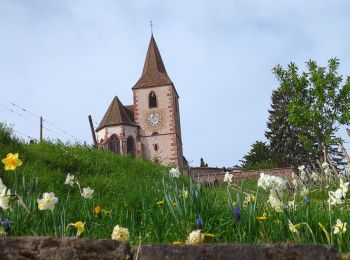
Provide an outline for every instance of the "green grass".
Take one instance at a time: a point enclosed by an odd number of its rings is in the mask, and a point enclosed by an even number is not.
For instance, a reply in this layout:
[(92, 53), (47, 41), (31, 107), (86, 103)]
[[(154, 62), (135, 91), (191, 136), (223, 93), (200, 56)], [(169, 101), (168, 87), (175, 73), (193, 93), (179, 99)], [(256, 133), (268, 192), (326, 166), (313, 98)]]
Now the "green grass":
[[(226, 242), (249, 243), (294, 242), (299, 243), (322, 243), (336, 246), (343, 252), (350, 251), (350, 244), (345, 242), (350, 240), (350, 232), (345, 232), (342, 236), (332, 235), (333, 226), (338, 218), (349, 223), (350, 209), (347, 202), (328, 211), (327, 191), (337, 189), (338, 183), (333, 183), (328, 189), (318, 186), (310, 186), (310, 205), (306, 204), (303, 198), (297, 195), (296, 199), (297, 211), (286, 209), (282, 212), (276, 212), (267, 202), (269, 192), (257, 187), (257, 180), (248, 180), (229, 186), (224, 184), (215, 189), (205, 188), (193, 182), (188, 177), (170, 178), (167, 168), (147, 161), (124, 156), (116, 156), (112, 153), (83, 146), (58, 143), (43, 142), (38, 144), (26, 144), (11, 136), (11, 130), (0, 125), (0, 158), (5, 158), (8, 152), (19, 153), (24, 164), (13, 171), (5, 171), (1, 166), (0, 175), (5, 185), (10, 188), (12, 193), (19, 195), (30, 212), (14, 200), (11, 204), (11, 210), (1, 210), (2, 220), (7, 216), (11, 222), (11, 229), (8, 235), (15, 236), (34, 235), (75, 236), (74, 228), (66, 229), (67, 225), (80, 220), (86, 223), (86, 229), (82, 237), (110, 239), (114, 225), (118, 225), (128, 228), (131, 236), (130, 241), (132, 245), (137, 245), (140, 241), (154, 243), (171, 243), (175, 241), (185, 241), (189, 233), (197, 228), (196, 219), (200, 217), (203, 223), (203, 232), (212, 233), (216, 236), (205, 241), (209, 243), (222, 243)], [(39, 211), (37, 201), (44, 192), (54, 192), (59, 200), (53, 211)], [(67, 173), (74, 174), (82, 187), (89, 187), (95, 190), (92, 199), (84, 199), (76, 186), (72, 187), (64, 184)], [(308, 223), (312, 232), (303, 224), (298, 227), (298, 234), (292, 233), (288, 227), (289, 219), (293, 224)], [(97, 204), (111, 213), (97, 216), (92, 211)], [(249, 203), (243, 203), (247, 194), (257, 194), (257, 200)], [(240, 221), (234, 220), (233, 207), (240, 207)], [(323, 224), (332, 239), (329, 243), (325, 234), (319, 227), (319, 222)], [(292, 200), (292, 193), (286, 190), (284, 201)], [(265, 221), (257, 221), (256, 217), (264, 214), (268, 214)], [(183, 197), (183, 190), (187, 190), (189, 194), (188, 198)], [(163, 204), (156, 203), (163, 200)]]

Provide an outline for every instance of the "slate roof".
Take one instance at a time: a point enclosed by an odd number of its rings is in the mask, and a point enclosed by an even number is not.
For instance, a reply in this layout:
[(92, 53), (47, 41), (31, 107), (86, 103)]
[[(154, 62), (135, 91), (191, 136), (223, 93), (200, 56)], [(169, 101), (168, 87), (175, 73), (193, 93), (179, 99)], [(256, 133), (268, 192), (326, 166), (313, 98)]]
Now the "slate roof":
[(117, 125), (121, 124), (130, 125), (135, 125), (129, 114), (133, 111), (133, 105), (132, 107), (132, 111), (129, 105), (129, 109), (126, 109), (116, 95), (112, 101), (104, 116), (99, 125), (96, 131), (98, 131), (107, 126)]
[(142, 74), (140, 78), (132, 89), (144, 88), (162, 85), (166, 85), (173, 84), (169, 77), (167, 73), (154, 37), (152, 34), (146, 57)]

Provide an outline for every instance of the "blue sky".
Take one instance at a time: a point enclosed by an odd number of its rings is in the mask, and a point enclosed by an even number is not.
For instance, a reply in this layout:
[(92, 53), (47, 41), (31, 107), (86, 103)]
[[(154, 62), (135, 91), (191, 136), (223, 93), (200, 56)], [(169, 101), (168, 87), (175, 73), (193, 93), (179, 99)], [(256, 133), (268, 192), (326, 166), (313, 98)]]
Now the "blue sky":
[[(341, 62), (340, 74), (350, 75), (350, 15), (350, 1), (325, 1), (319, 0), (299, 1), (262, 0), (258, 1), (141, 1), (36, 0), (30, 1), (0, 0), (0, 120), (14, 125), (16, 131), (38, 138), (39, 134), (38, 119), (25, 112), (21, 112), (29, 121), (8, 110), (18, 111), (9, 101), (21, 106), (80, 139), (92, 143), (87, 117), (90, 113), (95, 123), (99, 123), (113, 97), (117, 95), (125, 105), (132, 104), (132, 88), (141, 74), (150, 36), (149, 19), (153, 20), (155, 37), (168, 73), (175, 85), (180, 96), (180, 111), (185, 155), (192, 165), (198, 165), (201, 156), (211, 166), (231, 166), (238, 163), (256, 140), (265, 140), (264, 135), (272, 91), (279, 85), (270, 70), (277, 64), (284, 66), (293, 61), (302, 69), (306, 60), (313, 59), (325, 67), (329, 58), (337, 56)], [(50, 138), (72, 138), (51, 125), (45, 125), (56, 133), (44, 129), (44, 136)]]

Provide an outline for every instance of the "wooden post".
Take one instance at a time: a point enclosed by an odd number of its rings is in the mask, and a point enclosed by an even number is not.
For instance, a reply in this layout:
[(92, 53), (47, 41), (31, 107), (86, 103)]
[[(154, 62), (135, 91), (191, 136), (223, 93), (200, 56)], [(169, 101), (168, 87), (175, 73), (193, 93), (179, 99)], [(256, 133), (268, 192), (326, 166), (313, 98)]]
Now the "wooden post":
[(332, 161), (331, 157), (328, 155), (327, 156), (327, 160), (333, 171), (336, 175), (338, 178), (339, 176), (338, 172), (335, 166)]
[(40, 117), (40, 143), (43, 139), (43, 119), (44, 118)]
[(97, 147), (97, 142), (95, 133), (94, 129), (91, 115), (89, 115), (88, 118), (89, 118), (89, 122), (92, 135), (93, 139), (94, 146)]
[(342, 151), (343, 154), (348, 163), (349, 165), (350, 163), (350, 158), (347, 152), (346, 151), (346, 150), (342, 144), (340, 143), (338, 143), (338, 145)]

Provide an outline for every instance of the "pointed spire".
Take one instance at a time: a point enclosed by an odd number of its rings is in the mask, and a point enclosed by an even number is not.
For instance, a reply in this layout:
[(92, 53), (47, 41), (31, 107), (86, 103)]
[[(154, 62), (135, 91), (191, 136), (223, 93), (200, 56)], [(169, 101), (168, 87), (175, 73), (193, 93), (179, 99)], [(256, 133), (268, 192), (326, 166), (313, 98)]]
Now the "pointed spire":
[(130, 118), (126, 109), (118, 98), (119, 97), (114, 97), (114, 98), (111, 103), (105, 114), (98, 127), (96, 130), (97, 131), (107, 126), (123, 124), (132, 125), (134, 124), (132, 120)]
[(163, 85), (167, 85), (172, 84), (172, 82), (167, 74), (165, 67), (155, 40), (152, 34), (147, 53), (142, 74), (140, 78), (133, 88), (133, 89), (149, 87)]

